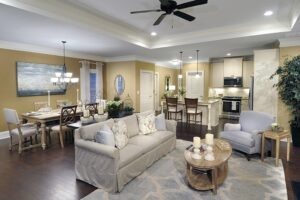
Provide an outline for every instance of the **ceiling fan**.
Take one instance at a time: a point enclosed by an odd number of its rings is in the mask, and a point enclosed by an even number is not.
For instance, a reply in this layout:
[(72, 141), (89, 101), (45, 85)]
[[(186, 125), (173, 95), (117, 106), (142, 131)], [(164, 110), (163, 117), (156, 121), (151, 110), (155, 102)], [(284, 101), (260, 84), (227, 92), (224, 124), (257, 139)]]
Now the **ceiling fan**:
[(168, 15), (173, 14), (178, 17), (179, 17), (188, 21), (192, 21), (196, 18), (179, 10), (183, 9), (200, 5), (207, 4), (208, 0), (195, 0), (180, 4), (177, 4), (177, 2), (173, 0), (159, 0), (161, 3), (160, 7), (162, 8), (160, 9), (146, 10), (138, 11), (134, 11), (129, 13), (134, 14), (153, 12), (165, 12), (157, 19), (153, 25), (155, 26), (160, 24), (164, 18)]

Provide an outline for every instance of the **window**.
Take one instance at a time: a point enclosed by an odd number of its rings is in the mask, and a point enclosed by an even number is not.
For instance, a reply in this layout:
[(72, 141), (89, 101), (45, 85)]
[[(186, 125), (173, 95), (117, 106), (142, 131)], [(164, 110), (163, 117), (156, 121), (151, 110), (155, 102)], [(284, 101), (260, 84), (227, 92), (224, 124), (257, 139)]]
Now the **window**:
[(94, 72), (90, 72), (90, 102), (96, 102), (96, 73)]

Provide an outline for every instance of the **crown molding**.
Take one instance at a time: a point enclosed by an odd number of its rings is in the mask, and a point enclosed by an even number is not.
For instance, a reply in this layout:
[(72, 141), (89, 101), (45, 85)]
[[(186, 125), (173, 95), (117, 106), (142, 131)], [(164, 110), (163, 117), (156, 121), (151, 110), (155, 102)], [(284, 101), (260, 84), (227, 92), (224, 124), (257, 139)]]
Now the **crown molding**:
[[(28, 52), (46, 54), (58, 56), (62, 56), (62, 50), (60, 49), (51, 48), (34, 45), (22, 43), (11, 42), (5, 41), (1, 41), (0, 39), (0, 48), (5, 49), (20, 51), (24, 51)], [(66, 57), (70, 57), (75, 58), (92, 60), (97, 61), (102, 61), (102, 62), (106, 60), (106, 58), (104, 57), (99, 56), (95, 55), (80, 53), (72, 51), (67, 51), (67, 53)]]
[(293, 37), (289, 38), (285, 38), (279, 39), (279, 43), (280, 43), (279, 47), (287, 47), (296, 46), (300, 46), (300, 37)]

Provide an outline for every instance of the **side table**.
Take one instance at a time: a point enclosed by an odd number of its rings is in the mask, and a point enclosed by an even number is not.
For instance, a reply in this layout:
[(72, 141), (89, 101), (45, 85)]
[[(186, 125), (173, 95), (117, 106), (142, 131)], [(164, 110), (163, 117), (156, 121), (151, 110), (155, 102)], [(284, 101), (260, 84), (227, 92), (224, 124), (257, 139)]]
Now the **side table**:
[(290, 159), (290, 150), (291, 136), (289, 132), (290, 131), (285, 130), (280, 132), (277, 132), (271, 131), (270, 130), (268, 131), (263, 132), (262, 137), (261, 157), (261, 161), (264, 161), (264, 157), (265, 141), (266, 138), (269, 139), (275, 140), (276, 142), (276, 166), (278, 166), (279, 161), (279, 157), (280, 141), (283, 139), (287, 139), (287, 161), (291, 160)]

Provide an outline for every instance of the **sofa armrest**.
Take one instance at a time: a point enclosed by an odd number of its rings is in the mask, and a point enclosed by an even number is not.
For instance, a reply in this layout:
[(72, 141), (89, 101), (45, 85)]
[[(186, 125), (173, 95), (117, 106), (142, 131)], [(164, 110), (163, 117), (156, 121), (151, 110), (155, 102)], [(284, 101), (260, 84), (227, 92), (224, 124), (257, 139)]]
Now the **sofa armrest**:
[(224, 127), (224, 131), (241, 131), (241, 125), (239, 124), (225, 123)]
[(166, 124), (167, 130), (172, 132), (176, 133), (177, 127), (177, 121), (173, 120), (166, 120)]
[(79, 139), (75, 140), (75, 146), (82, 149), (98, 154), (107, 156), (114, 159), (119, 159), (120, 157), (119, 151), (117, 148), (107, 145), (106, 145), (91, 141), (86, 141), (82, 139)]

